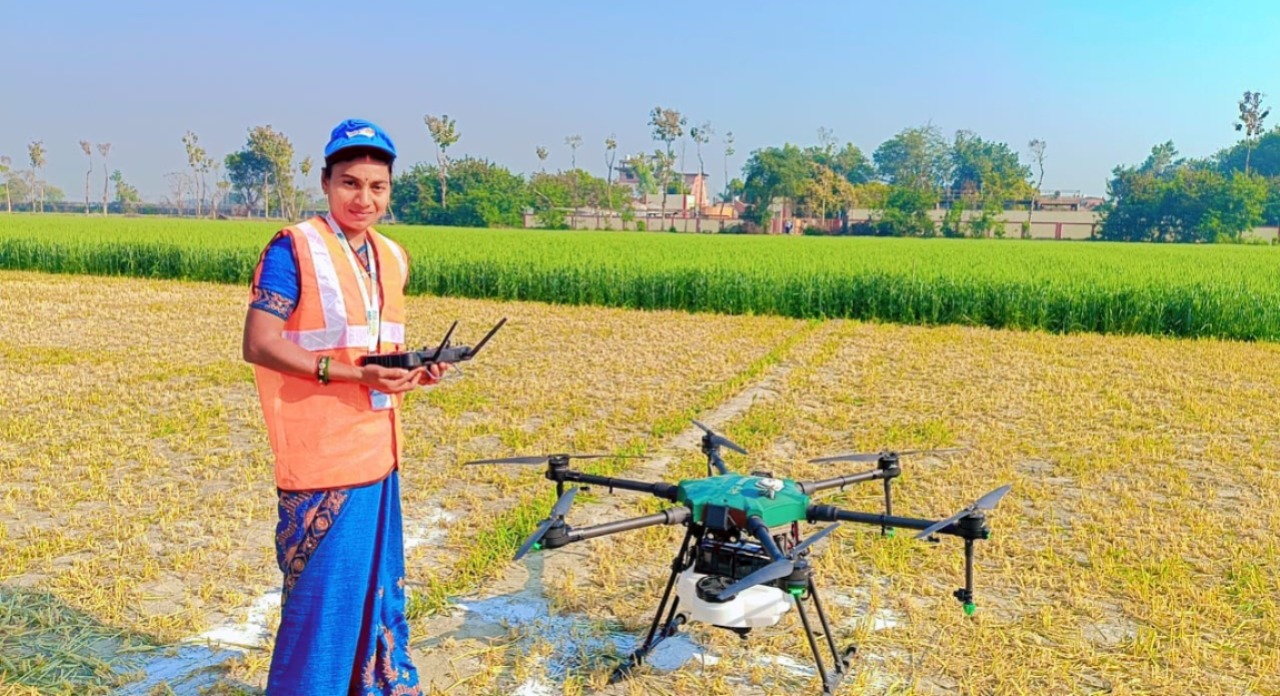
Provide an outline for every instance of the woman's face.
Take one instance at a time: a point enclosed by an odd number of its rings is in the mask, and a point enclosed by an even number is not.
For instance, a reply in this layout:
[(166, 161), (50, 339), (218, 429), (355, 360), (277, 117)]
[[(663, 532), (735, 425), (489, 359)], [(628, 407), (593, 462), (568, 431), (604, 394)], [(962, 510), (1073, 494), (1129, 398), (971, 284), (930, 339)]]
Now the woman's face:
[(363, 233), (380, 219), (389, 204), (391, 185), (390, 169), (388, 165), (370, 157), (363, 157), (334, 165), (327, 180), (322, 178), (322, 188), (328, 199), (331, 214), (345, 233), (352, 234)]

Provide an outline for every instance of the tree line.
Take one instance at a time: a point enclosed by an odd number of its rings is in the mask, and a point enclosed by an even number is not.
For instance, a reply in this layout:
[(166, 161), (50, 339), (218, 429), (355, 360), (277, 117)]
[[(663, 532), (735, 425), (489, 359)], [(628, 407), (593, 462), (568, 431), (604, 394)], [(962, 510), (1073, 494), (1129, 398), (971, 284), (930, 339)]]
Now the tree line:
[(1241, 241), (1245, 232), (1259, 225), (1280, 225), (1280, 129), (1264, 129), (1269, 110), (1263, 106), (1261, 93), (1246, 91), (1238, 103), (1239, 113), (1233, 128), (1245, 135), (1240, 141), (1205, 158), (1181, 158), (1172, 140), (1156, 145), (1141, 165), (1115, 167), (1107, 187), (1108, 200), (1102, 207), (1102, 223), (1098, 235), (1103, 239), (1121, 241), (1218, 242)]
[[(776, 214), (816, 223), (810, 231), (893, 236), (1004, 236), (1008, 210), (1025, 210), (1022, 234), (1027, 237), (1045, 175), (1047, 142), (1034, 138), (1022, 151), (964, 129), (948, 137), (932, 125), (904, 128), (869, 154), (825, 128), (818, 129), (817, 144), (770, 146), (751, 152), (739, 176), (731, 178), (727, 161), (735, 154), (733, 132), (726, 131), (712, 150), (717, 130), (706, 120), (693, 127), (679, 110), (657, 106), (648, 114), (653, 150), (639, 149), (620, 157), (616, 135), (603, 140), (603, 178), (577, 163), (583, 137), (572, 133), (563, 140), (570, 153), (570, 169), (547, 173), (548, 146), (535, 146), (541, 169), (526, 177), (492, 161), (465, 156), (454, 159), (451, 151), (463, 135), (457, 123), (447, 115), (424, 115), (423, 124), (436, 149), (436, 162), (414, 164), (396, 174), (390, 211), (397, 222), (480, 227), (519, 227), (528, 211), (546, 228), (566, 227), (569, 214), (634, 220), (633, 195), (661, 195), (661, 214), (666, 217), (668, 195), (689, 193), (684, 175), (692, 166), (705, 176), (709, 157), (722, 157), (724, 182), (715, 201), (740, 204), (747, 225), (767, 229)], [(1244, 92), (1234, 126), (1244, 137), (1233, 145), (1203, 159), (1180, 158), (1172, 142), (1156, 145), (1145, 162), (1112, 170), (1097, 236), (1109, 240), (1201, 242), (1238, 240), (1257, 224), (1280, 224), (1280, 129), (1265, 130), (1266, 110), (1259, 92)], [(218, 160), (207, 153), (191, 130), (182, 137), (188, 167), (167, 175), (171, 206), (181, 214), (212, 216), (224, 211), (288, 219), (325, 205), (317, 190), (298, 184), (309, 180), (314, 164), (309, 156), (297, 161), (289, 138), (267, 124), (250, 128), (243, 148)], [(46, 157), (42, 141), (28, 145), (29, 169), (16, 170), (8, 157), (0, 156), (0, 173), (8, 211), (17, 203), (42, 211), (46, 201), (65, 201), (65, 193), (41, 179)], [(95, 145), (79, 141), (87, 160), (84, 210), (106, 213), (113, 183), (115, 203), (125, 212), (136, 211), (142, 202), (136, 189), (108, 165), (111, 143), (96, 144), (103, 184), (97, 205), (91, 198)], [(620, 185), (614, 179), (620, 168), (631, 174), (631, 185)], [(871, 210), (870, 219), (853, 219), (854, 210)]]

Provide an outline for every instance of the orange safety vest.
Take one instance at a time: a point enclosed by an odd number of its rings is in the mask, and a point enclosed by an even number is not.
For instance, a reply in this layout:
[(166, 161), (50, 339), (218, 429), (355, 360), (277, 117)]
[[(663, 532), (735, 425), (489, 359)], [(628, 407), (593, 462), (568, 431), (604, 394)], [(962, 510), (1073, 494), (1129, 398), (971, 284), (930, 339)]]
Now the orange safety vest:
[[(338, 381), (323, 386), (314, 376), (300, 377), (254, 365), (254, 373), (275, 460), (275, 484), (284, 491), (315, 490), (366, 484), (380, 480), (398, 466), (403, 446), (399, 413), (401, 395), (391, 395), (391, 409), (374, 410), (368, 386)], [(297, 305), (287, 320), (282, 336), (318, 356), (328, 356), (335, 362), (355, 364), (357, 358), (370, 352), (372, 340), (364, 296), (372, 297), (372, 285), (362, 267), (353, 269), (346, 246), (322, 217), (314, 217), (276, 234), (290, 237), (299, 277), (300, 293)], [(377, 275), (380, 312), (378, 352), (404, 350), (405, 325), (404, 288), (408, 273), (408, 256), (398, 244), (369, 228), (370, 262)], [(253, 281), (259, 283), (262, 266), (261, 257)]]

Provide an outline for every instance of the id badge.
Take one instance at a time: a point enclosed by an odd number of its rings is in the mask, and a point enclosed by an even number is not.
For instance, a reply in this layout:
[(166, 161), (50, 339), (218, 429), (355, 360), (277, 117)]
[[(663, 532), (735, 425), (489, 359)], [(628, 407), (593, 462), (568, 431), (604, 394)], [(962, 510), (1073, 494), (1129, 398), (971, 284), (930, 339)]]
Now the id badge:
[(387, 410), (393, 408), (393, 400), (391, 395), (370, 388), (370, 397), (372, 409), (376, 411)]
[(377, 352), (380, 344), (380, 318), (377, 311), (367, 311), (366, 316), (369, 329), (369, 344), (371, 352)]

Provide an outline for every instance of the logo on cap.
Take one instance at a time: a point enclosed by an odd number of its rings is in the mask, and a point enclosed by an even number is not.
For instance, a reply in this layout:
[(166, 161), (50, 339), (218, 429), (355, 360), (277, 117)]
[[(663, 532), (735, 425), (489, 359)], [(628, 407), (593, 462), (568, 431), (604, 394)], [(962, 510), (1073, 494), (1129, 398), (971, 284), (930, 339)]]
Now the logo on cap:
[(371, 139), (375, 137), (375, 132), (373, 128), (369, 127), (365, 127), (352, 131), (345, 131), (345, 137), (350, 138), (357, 136), (363, 136)]

